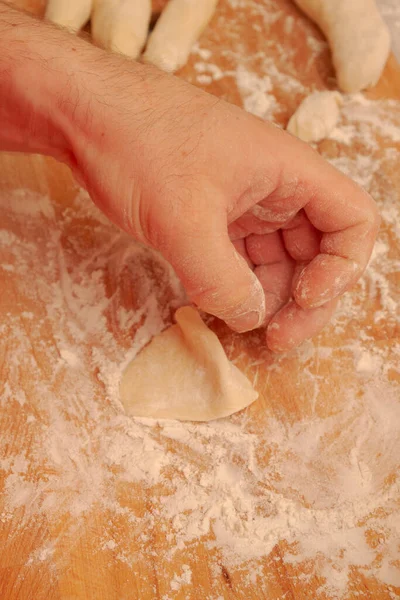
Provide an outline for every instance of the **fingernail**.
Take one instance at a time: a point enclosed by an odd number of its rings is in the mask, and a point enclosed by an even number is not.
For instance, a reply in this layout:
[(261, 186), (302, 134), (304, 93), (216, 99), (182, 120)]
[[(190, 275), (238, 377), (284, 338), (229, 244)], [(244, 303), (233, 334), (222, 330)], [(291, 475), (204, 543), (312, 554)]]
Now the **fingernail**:
[(234, 319), (226, 321), (227, 325), (232, 329), (240, 333), (252, 330), (262, 325), (263, 317), (261, 313), (257, 311), (251, 311)]

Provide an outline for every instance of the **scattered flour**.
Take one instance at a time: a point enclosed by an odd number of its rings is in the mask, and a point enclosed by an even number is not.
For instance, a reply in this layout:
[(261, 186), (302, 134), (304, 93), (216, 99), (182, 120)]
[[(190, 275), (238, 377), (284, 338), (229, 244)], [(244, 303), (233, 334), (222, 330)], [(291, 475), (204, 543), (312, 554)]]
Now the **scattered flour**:
[(171, 582), (171, 589), (176, 591), (180, 589), (184, 585), (190, 585), (192, 580), (192, 573), (190, 567), (187, 565), (182, 565), (183, 572), (179, 575), (175, 574)]
[(260, 77), (254, 73), (248, 71), (240, 65), (237, 70), (236, 77), (237, 85), (243, 99), (243, 107), (248, 112), (265, 119), (272, 113), (276, 103), (275, 97), (269, 93), (272, 89), (271, 79), (267, 76)]
[(398, 61), (400, 62), (400, 5), (398, 0), (377, 0), (378, 6), (382, 14), (388, 25), (391, 32), (392, 41), (392, 45), (393, 51)]
[[(96, 547), (136, 573), (137, 564), (161, 553), (174, 567), (163, 600), (175, 600), (192, 585), (199, 549), (204, 543), (213, 579), (211, 600), (222, 600), (221, 564), (233, 574), (240, 573), (249, 593), (275, 599), (280, 575), (273, 565), (284, 565), (286, 576), (297, 587), (312, 581), (317, 588), (315, 600), (347, 597), (354, 574), (386, 585), (390, 599), (400, 598), (400, 345), (399, 341), (400, 253), (400, 207), (396, 190), (400, 189), (398, 168), (400, 105), (392, 101), (373, 102), (360, 95), (346, 97), (339, 127), (317, 148), (333, 164), (365, 186), (378, 201), (384, 222), (367, 274), (352, 293), (345, 296), (331, 328), (286, 357), (274, 358), (260, 351), (260, 336), (249, 334), (256, 355), (247, 372), (264, 397), (263, 410), (257, 405), (236, 416), (205, 425), (126, 418), (119, 401), (118, 386), (123, 368), (148, 341), (170, 323), (174, 310), (186, 300), (183, 291), (170, 267), (160, 256), (133, 242), (107, 222), (82, 191), (69, 208), (22, 189), (0, 197), (0, 222), (9, 224), (0, 230), (0, 256), (2, 279), (0, 338), (0, 424), (0, 520), (12, 543), (25, 527), (39, 526), (44, 515), (50, 527), (65, 519), (65, 526), (55, 539), (46, 539), (27, 553), (26, 565), (54, 564), (57, 545), (62, 544), (65, 561), (89, 518), (100, 511), (109, 515)], [(297, 78), (298, 65), (279, 47), (280, 58), (269, 56), (268, 39), (263, 54), (255, 56), (243, 44), (238, 17), (237, 45), (224, 54), (204, 41), (194, 49), (194, 82), (206, 86), (233, 80), (245, 110), (280, 123), (310, 89), (307, 77), (315, 74), (315, 60), (327, 49), (324, 43), (303, 33), (313, 55)], [(262, 31), (268, 20), (280, 24), (288, 37), (296, 34), (292, 16), (283, 15), (270, 0), (263, 4), (247, 0), (228, 0), (237, 11), (252, 4), (255, 23)], [(240, 337), (221, 332), (229, 357), (241, 363)], [(4, 424), (19, 421), (18, 436)], [(282, 398), (291, 398), (292, 410), (285, 408)], [(162, 531), (163, 545), (153, 548)], [(125, 527), (112, 527), (115, 519)]]
[[(385, 327), (398, 327), (398, 255), (391, 251), (392, 227), (385, 225), (370, 264), (369, 272), (353, 294), (346, 296), (332, 328), (347, 341), (342, 348), (329, 347), (329, 337), (320, 336), (288, 357), (276, 360), (260, 357), (249, 371), (256, 384), (260, 372), (267, 372), (272, 389), (280, 389), (282, 372), (300, 363), (302, 381), (308, 383), (311, 396), (297, 399), (305, 408), (300, 420), (266, 410), (264, 416), (250, 411), (209, 425), (129, 419), (123, 414), (118, 397), (118, 386), (123, 366), (155, 334), (169, 324), (173, 310), (184, 301), (184, 295), (169, 266), (159, 256), (134, 243), (103, 220), (82, 192), (72, 207), (59, 211), (55, 220), (34, 209), (37, 198), (26, 191), (24, 202), (30, 206), (29, 226), (24, 236), (0, 236), (0, 253), (6, 252), (16, 269), (7, 273), (4, 303), (15, 285), (23, 298), (23, 310), (10, 304), (5, 312), (1, 345), (8, 339), (8, 364), (0, 391), (1, 410), (25, 421), (31, 452), (13, 446), (7, 433), (1, 435), (0, 452), (4, 483), (0, 512), (3, 523), (11, 522), (15, 510), (23, 506), (28, 518), (59, 519), (66, 512), (78, 522), (99, 507), (128, 519), (132, 540), (141, 536), (144, 553), (149, 541), (144, 532), (168, 525), (166, 556), (171, 557), (203, 539), (211, 555), (220, 552), (231, 570), (250, 560), (256, 570), (282, 539), (289, 545), (284, 560), (304, 571), (307, 561), (318, 558), (322, 592), (338, 598), (346, 592), (351, 565), (358, 565), (363, 572), (393, 586), (400, 584), (398, 572), (400, 524), (398, 472), (400, 452), (400, 393), (393, 375), (399, 373), (400, 345), (395, 339), (377, 345), (366, 322), (372, 303)], [(123, 482), (132, 487), (133, 502), (137, 482), (153, 496), (153, 509), (140, 517), (119, 498), (118, 487)], [(328, 393), (336, 395), (337, 413), (325, 415), (320, 403), (327, 394), (325, 368), (335, 381), (335, 370), (343, 368), (340, 360), (353, 367), (353, 378)], [(105, 536), (98, 546), (115, 554), (115, 559), (129, 563), (129, 539)], [(21, 214), (12, 194), (0, 200), (0, 210), (10, 215), (16, 224), (26, 219), (26, 206)], [(189, 566), (176, 571), (169, 595), (191, 582)], [(29, 556), (28, 562), (52, 560), (53, 552), (49, 543)], [(356, 176), (358, 162), (343, 157), (340, 166)], [(393, 222), (400, 218), (399, 206), (384, 197)], [(46, 479), (32, 480), (29, 473), (37, 469), (46, 471)], [(367, 541), (371, 531), (383, 541), (372, 548)], [(270, 575), (261, 577), (267, 590)], [(364, 332), (357, 339), (351, 327)]]

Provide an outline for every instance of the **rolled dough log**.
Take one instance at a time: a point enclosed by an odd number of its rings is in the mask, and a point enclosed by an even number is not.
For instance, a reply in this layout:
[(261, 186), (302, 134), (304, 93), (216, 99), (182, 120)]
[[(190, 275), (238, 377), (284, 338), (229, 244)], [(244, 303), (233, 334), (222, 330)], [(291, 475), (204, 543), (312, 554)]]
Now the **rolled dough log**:
[(204, 323), (196, 310), (190, 307), (182, 307), (175, 313), (177, 324), (170, 327), (152, 340), (127, 367), (123, 375), (120, 386), (121, 399), (127, 413), (133, 416), (198, 421), (208, 421), (228, 416), (247, 407), (259, 396), (245, 375), (229, 361), (218, 338)]
[(296, 4), (319, 26), (329, 41), (339, 86), (344, 92), (353, 93), (374, 85), (378, 82), (384, 67), (390, 51), (390, 36), (389, 31), (379, 12), (375, 0), (295, 0)]
[(187, 62), (192, 47), (210, 20), (216, 8), (218, 0), (170, 0), (157, 22), (154, 29), (149, 38), (146, 50), (143, 56), (144, 61), (150, 63), (167, 72), (175, 72)]
[(87, 23), (89, 19), (92, 7), (92, 0), (49, 0), (46, 9), (45, 18), (61, 26), (68, 28), (70, 31), (75, 32), (82, 28)]
[(321, 92), (316, 92), (305, 98), (289, 121), (287, 131), (304, 141), (309, 142), (318, 141), (327, 137), (335, 127), (339, 118), (339, 109), (344, 100), (339, 92), (323, 91)]
[(94, 0), (94, 6), (91, 21), (91, 28), (93, 39), (100, 45), (109, 50), (123, 54), (132, 58), (137, 58), (140, 54), (145, 44), (147, 37), (151, 16), (151, 0)]

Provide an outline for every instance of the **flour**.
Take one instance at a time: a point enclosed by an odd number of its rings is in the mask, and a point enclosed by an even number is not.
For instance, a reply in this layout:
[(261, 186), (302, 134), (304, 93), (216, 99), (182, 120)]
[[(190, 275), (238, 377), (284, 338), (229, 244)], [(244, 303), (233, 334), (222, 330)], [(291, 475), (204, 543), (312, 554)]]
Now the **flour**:
[(377, 4), (380, 10), (382, 15), (386, 22), (391, 32), (392, 39), (392, 43), (393, 51), (398, 61), (400, 61), (400, 6), (397, 0), (377, 0)]
[[(321, 563), (322, 591), (339, 598), (347, 589), (350, 565), (358, 565), (388, 584), (397, 585), (399, 519), (394, 517), (399, 493), (398, 482), (387, 477), (398, 468), (400, 407), (398, 390), (388, 380), (389, 369), (398, 366), (400, 347), (383, 348), (352, 340), (347, 352), (356, 369), (362, 372), (362, 396), (355, 397), (356, 379), (346, 392), (336, 414), (319, 417), (316, 405), (320, 380), (315, 367), (325, 360), (334, 366), (336, 350), (311, 341), (294, 353), (311, 385), (317, 389), (314, 406), (309, 416), (291, 424), (269, 414), (256, 433), (247, 414), (209, 424), (190, 424), (126, 419), (119, 407), (117, 387), (126, 356), (135, 352), (170, 321), (164, 306), (177, 306), (184, 298), (163, 259), (134, 243), (107, 224), (95, 220), (96, 212), (82, 193), (73, 219), (70, 210), (58, 222), (46, 245), (36, 244), (31, 263), (43, 265), (41, 277), (35, 277), (30, 291), (45, 301), (46, 314), (38, 324), (51, 323), (59, 352), (48, 346), (45, 355), (53, 370), (46, 384), (39, 366), (31, 365), (40, 398), (33, 393), (25, 407), (28, 425), (36, 425), (29, 411), (39, 409), (48, 423), (43, 431), (36, 429), (29, 458), (14, 452), (0, 463), (6, 477), (2, 523), (8, 523), (17, 507), (24, 507), (30, 518), (43, 514), (56, 522), (66, 511), (80, 522), (96, 505), (129, 519), (132, 538), (141, 538), (144, 552), (148, 539), (145, 532), (164, 522), (171, 523), (168, 538), (170, 558), (203, 536), (210, 553), (218, 549), (232, 569), (249, 560), (256, 563), (271, 552), (279, 541), (285, 539), (292, 549), (284, 556), (287, 564), (304, 564), (318, 556), (328, 557)], [(154, 509), (138, 518), (133, 509), (122, 508), (116, 490), (117, 482), (144, 484), (149, 490), (162, 482), (169, 490), (168, 495), (154, 493)], [(397, 260), (388, 258), (389, 246), (382, 238), (372, 258), (369, 274), (337, 319), (336, 328), (354, 312), (360, 290), (366, 300), (372, 297), (367, 288), (375, 273), (389, 274)], [(11, 370), (23, 366), (27, 337), (18, 323), (19, 317), (8, 316), (7, 323), (12, 326), (20, 351), (12, 356)], [(129, 564), (129, 539), (99, 539), (99, 549), (114, 552), (116, 559)], [(135, 310), (125, 307), (121, 314), (121, 294), (134, 272), (139, 303)], [(191, 582), (191, 569), (187, 564), (170, 581), (171, 594)], [(46, 482), (31, 482), (27, 476), (30, 468), (43, 464), (51, 467)], [(11, 374), (2, 392), (2, 402), (11, 408), (18, 389)], [(52, 560), (53, 550), (48, 544), (28, 557), (28, 562)], [(89, 374), (95, 366), (106, 391), (104, 399), (97, 395)], [(88, 215), (101, 246), (85, 247)], [(373, 549), (367, 544), (366, 531), (375, 530), (383, 541)], [(68, 237), (76, 255), (70, 256), (62, 242), (73, 223), (73, 235)], [(258, 455), (264, 446), (271, 453), (267, 467)], [(105, 290), (105, 273), (115, 279), (111, 294)], [(16, 258), (23, 252), (28, 240), (12, 247)], [(64, 386), (52, 393), (51, 386), (63, 376)], [(252, 376), (266, 366), (261, 358)], [(41, 218), (38, 214), (33, 230), (40, 230)], [(127, 328), (135, 331), (133, 348)], [(85, 356), (90, 340), (92, 345), (89, 356)], [(282, 371), (277, 361), (276, 376)], [(385, 518), (385, 510), (394, 516)], [(386, 317), (391, 313), (383, 306)]]
[[(66, 511), (79, 524), (97, 506), (129, 521), (130, 536), (146, 548), (149, 541), (148, 533), (158, 524), (168, 523), (168, 560), (202, 538), (212, 558), (214, 550), (222, 553), (230, 569), (240, 568), (244, 561), (253, 561), (249, 585), (269, 586), (260, 561), (284, 539), (289, 545), (285, 563), (305, 565), (319, 555), (321, 591), (338, 598), (346, 592), (351, 565), (361, 565), (364, 571), (391, 585), (398, 585), (398, 559), (399, 515), (396, 505), (399, 494), (398, 480), (389, 478), (398, 469), (400, 408), (398, 389), (390, 382), (390, 372), (399, 365), (400, 345), (382, 347), (371, 344), (367, 329), (363, 340), (350, 339), (348, 346), (340, 350), (322, 345), (323, 335), (293, 353), (313, 393), (308, 416), (293, 422), (267, 413), (261, 424), (253, 423), (249, 413), (208, 424), (131, 420), (123, 415), (118, 398), (118, 385), (125, 362), (170, 321), (171, 310), (185, 298), (170, 268), (159, 256), (134, 243), (103, 220), (82, 192), (73, 212), (68, 208), (58, 219), (51, 234), (41, 213), (31, 219), (32, 239), (20, 239), (11, 248), (18, 269), (30, 252), (31, 276), (26, 294), (34, 303), (31, 311), (7, 316), (5, 327), (11, 327), (17, 351), (10, 355), (10, 372), (0, 394), (4, 409), (14, 410), (20, 387), (16, 378), (30, 352), (24, 322), (52, 328), (56, 348), (31, 333), (50, 368), (45, 378), (42, 364), (28, 362), (34, 385), (22, 407), (31, 441), (29, 457), (18, 448), (7, 450), (7, 435), (2, 436), (2, 468), (5, 477), (4, 498), (1, 521), (9, 524), (16, 509), (23, 506), (29, 520), (45, 516), (56, 523)], [(384, 233), (371, 260), (370, 271), (354, 295), (348, 296), (333, 325), (339, 334), (351, 317), (364, 319), (363, 306), (383, 291), (382, 317), (398, 319), (388, 301), (393, 295), (389, 274), (399, 267), (396, 257), (389, 257), (389, 246)], [(360, 374), (347, 389), (337, 390), (337, 413), (326, 416), (318, 405), (322, 363), (335, 366), (337, 353), (344, 352)], [(139, 516), (119, 498), (117, 487), (121, 484), (145, 486), (153, 496), (153, 510)], [(129, 552), (130, 539), (104, 535), (98, 544), (100, 551), (112, 551), (115, 559), (133, 567)], [(172, 576), (168, 597), (191, 583), (191, 568), (188, 564)], [(47, 544), (27, 557), (28, 564), (53, 560), (53, 546)], [(45, 481), (30, 481), (28, 472), (43, 465), (49, 471)], [(382, 540), (374, 549), (367, 543), (366, 532), (375, 530)], [(283, 365), (278, 361), (269, 367), (270, 377), (279, 380)], [(134, 274), (136, 295), (127, 303), (125, 293)], [(252, 377), (267, 366), (262, 357), (254, 365)], [(38, 427), (34, 413), (44, 416), (46, 424)], [(91, 232), (96, 240), (89, 247), (85, 238)], [(266, 464), (262, 457), (266, 448), (270, 455)], [(97, 383), (89, 374), (97, 368)], [(96, 390), (101, 380), (103, 387), (100, 396)], [(161, 483), (168, 493), (156, 491)], [(362, 395), (354, 393), (361, 383)], [(35, 201), (27, 192), (26, 202)], [(36, 314), (45, 305), (45, 314)], [(346, 168), (355, 169), (352, 160)]]
[[(243, 107), (249, 112), (264, 119), (280, 121), (288, 106), (295, 106), (299, 95), (307, 92), (307, 87), (299, 81), (298, 74), (299, 67), (294, 51), (290, 49), (290, 38), (297, 39), (300, 33), (305, 43), (310, 45), (308, 63), (302, 67), (305, 73), (313, 72), (315, 59), (328, 49), (326, 42), (314, 39), (308, 33), (313, 29), (310, 25), (286, 13), (274, 0), (228, 0), (219, 4), (218, 15), (221, 25), (218, 35), (208, 30), (209, 37), (203, 36), (201, 44), (196, 44), (192, 51), (193, 71), (187, 73), (187, 80), (208, 90), (212, 86), (218, 85), (219, 95), (237, 104), (237, 96), (231, 92), (237, 88)], [(270, 40), (265, 32), (272, 26), (281, 26), (286, 33), (286, 38)], [(260, 38), (256, 53), (252, 44), (252, 36), (248, 35), (249, 19), (253, 29)], [(235, 20), (228, 7), (235, 9)], [(224, 26), (226, 21), (230, 26)], [(209, 47), (205, 47), (208, 41)]]
[(187, 565), (183, 565), (182, 567), (183, 571), (181, 575), (179, 575), (175, 574), (172, 580), (170, 585), (172, 590), (179, 590), (182, 586), (183, 585), (190, 585), (192, 580), (192, 575), (190, 567)]
[(272, 84), (269, 77), (260, 77), (240, 67), (239, 67), (236, 74), (237, 85), (242, 96), (245, 110), (259, 117), (266, 119), (273, 110), (276, 101), (273, 95), (268, 93), (272, 88)]
[(359, 359), (356, 364), (356, 370), (360, 372), (374, 372), (377, 367), (377, 362), (373, 356), (368, 352), (362, 352)]
[[(39, 539), (38, 546), (27, 550), (25, 565), (56, 565), (59, 544), (67, 562), (92, 515), (107, 514), (102, 531), (94, 541), (98, 551), (140, 576), (140, 561), (157, 560), (156, 538), (165, 537), (160, 553), (174, 566), (162, 597), (166, 600), (182, 597), (194, 586), (198, 548), (206, 547), (212, 590), (208, 600), (221, 600), (221, 565), (240, 578), (251, 594), (269, 598), (279, 586), (279, 572), (270, 565), (281, 565), (293, 586), (319, 585), (315, 599), (345, 598), (351, 589), (352, 573), (388, 585), (391, 599), (399, 598), (400, 522), (399, 496), (400, 436), (399, 338), (400, 208), (393, 181), (399, 190), (398, 168), (400, 105), (392, 101), (373, 102), (360, 95), (346, 96), (340, 122), (330, 137), (316, 147), (333, 164), (365, 186), (378, 201), (384, 223), (366, 275), (351, 294), (346, 294), (330, 328), (285, 357), (275, 358), (260, 350), (262, 342), (257, 333), (246, 339), (257, 348), (246, 374), (258, 385), (267, 376), (264, 405), (207, 425), (126, 418), (117, 394), (123, 368), (150, 339), (170, 324), (175, 308), (185, 303), (184, 291), (168, 263), (114, 228), (81, 191), (69, 209), (28, 190), (18, 190), (0, 197), (0, 222), (10, 224), (0, 230), (0, 257), (2, 280), (0, 337), (1, 381), (0, 477), (4, 482), (0, 499), (0, 525), (17, 544), (22, 529), (40, 527), (43, 518), (56, 531), (62, 521), (66, 527), (53, 539)], [(195, 70), (192, 79), (195, 84), (234, 87), (246, 109), (281, 124), (311, 89), (306, 80), (327, 44), (309, 36), (310, 26), (300, 30), (312, 53), (300, 81), (294, 58), (279, 47), (280, 61), (268, 51), (251, 56), (236, 28), (237, 46), (226, 52), (208, 49), (203, 42), (194, 49)], [(266, 1), (263, 15), (260, 3), (254, 3), (254, 23), (263, 30), (268, 18), (281, 25), (288, 36), (297, 32), (292, 20)], [(222, 335), (229, 358), (241, 364), (240, 337)], [(229, 0), (235, 10), (248, 5), (247, 0)], [(18, 435), (7, 425), (19, 420)]]
[(396, 106), (396, 102), (389, 100), (372, 103), (360, 94), (355, 94), (347, 96), (347, 101), (342, 109), (342, 125), (331, 133), (330, 138), (340, 142), (350, 144), (354, 142), (354, 138), (361, 137), (366, 145), (371, 146), (378, 146), (378, 140), (388, 138), (391, 142), (400, 143), (400, 131), (398, 127), (394, 126), (387, 114), (388, 108)]

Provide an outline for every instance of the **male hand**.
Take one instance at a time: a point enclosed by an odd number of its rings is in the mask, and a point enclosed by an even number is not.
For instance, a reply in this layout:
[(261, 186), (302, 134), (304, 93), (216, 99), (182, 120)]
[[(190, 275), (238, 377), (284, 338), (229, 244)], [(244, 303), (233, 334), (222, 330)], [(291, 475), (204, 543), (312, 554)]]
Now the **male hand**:
[[(114, 222), (141, 241), (159, 250), (174, 266), (192, 301), (202, 309), (223, 319), (236, 331), (245, 331), (267, 324), (266, 344), (274, 351), (286, 351), (318, 332), (330, 319), (339, 297), (357, 281), (367, 265), (379, 226), (376, 205), (367, 193), (325, 161), (311, 148), (272, 125), (264, 122), (179, 80), (150, 71), (143, 71), (143, 89), (138, 92), (137, 84), (122, 63), (110, 69), (106, 100), (100, 96), (91, 102), (92, 118), (85, 140), (76, 147), (77, 164), (76, 171), (96, 202)], [(120, 73), (114, 90), (112, 72)]]
[(237, 331), (246, 331), (267, 324), (266, 343), (274, 352), (286, 351), (318, 332), (330, 319), (338, 298), (358, 280), (367, 265), (379, 225), (377, 207), (368, 194), (322, 159), (310, 147), (272, 125), (263, 122), (237, 108), (156, 69), (109, 54), (48, 25), (30, 19), (0, 3), (0, 29), (1, 35), (0, 69), (4, 75), (0, 83), (0, 148), (47, 153), (65, 161), (109, 218), (140, 241), (160, 251), (175, 268), (193, 302), (202, 309), (221, 318)]

